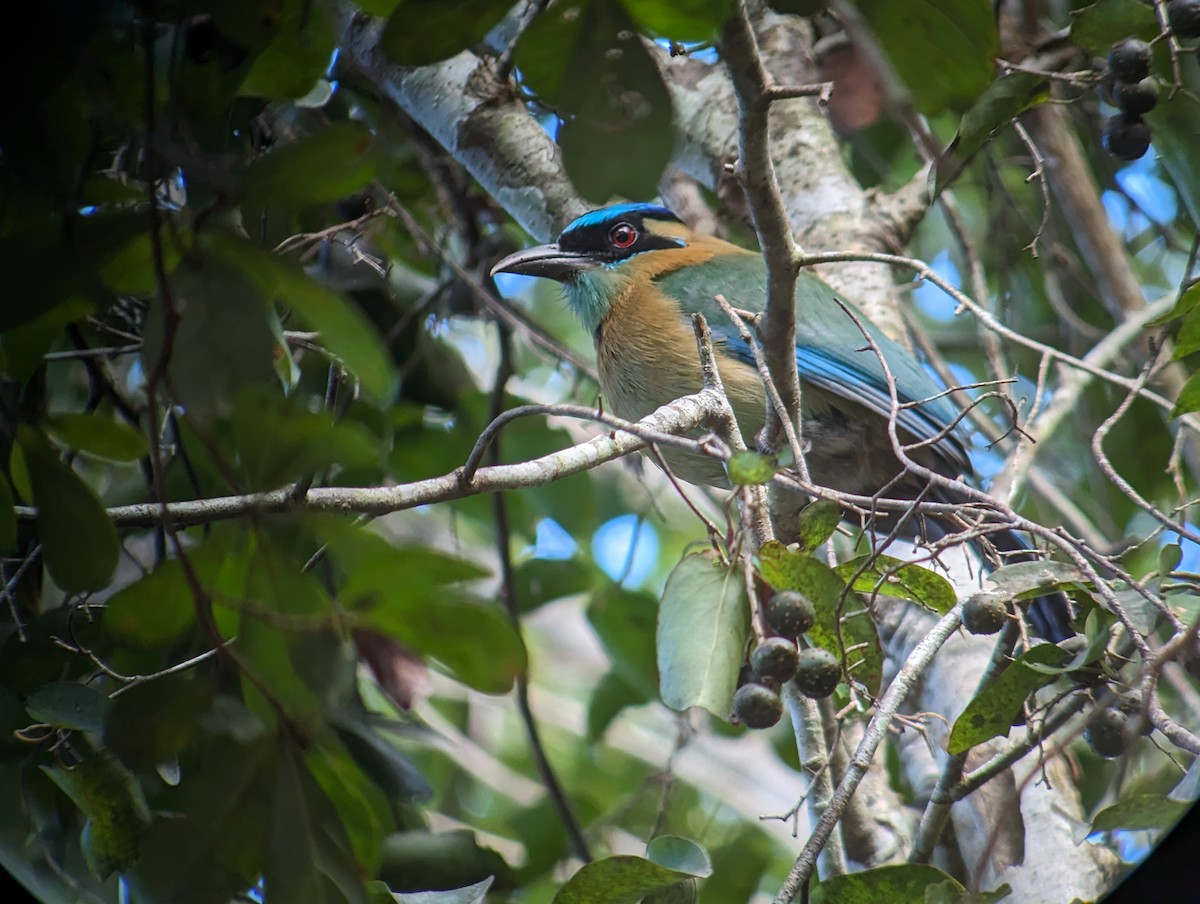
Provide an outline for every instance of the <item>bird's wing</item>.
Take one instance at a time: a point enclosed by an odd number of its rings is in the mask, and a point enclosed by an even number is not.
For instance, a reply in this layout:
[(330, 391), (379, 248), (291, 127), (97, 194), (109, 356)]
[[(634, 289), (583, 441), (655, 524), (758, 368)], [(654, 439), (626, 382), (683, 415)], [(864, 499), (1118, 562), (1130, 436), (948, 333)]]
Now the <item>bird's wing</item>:
[[(800, 379), (834, 396), (845, 398), (887, 418), (892, 407), (887, 380), (877, 355), (870, 349), (859, 328), (838, 303), (836, 293), (816, 275), (802, 271), (797, 282), (797, 320), (796, 357)], [(659, 277), (656, 282), (664, 293), (678, 300), (685, 313), (704, 312), (715, 338), (722, 340), (727, 353), (753, 365), (753, 354), (712, 298), (721, 293), (733, 307), (756, 312), (765, 309), (765, 266), (759, 254), (730, 253)], [(946, 430), (959, 414), (959, 409), (942, 392), (913, 356), (879, 331), (863, 317), (859, 318), (888, 363), (900, 403), (929, 400), (898, 412), (897, 425), (920, 441), (937, 439), (932, 445), (946, 460), (967, 472), (971, 468), (958, 430)]]

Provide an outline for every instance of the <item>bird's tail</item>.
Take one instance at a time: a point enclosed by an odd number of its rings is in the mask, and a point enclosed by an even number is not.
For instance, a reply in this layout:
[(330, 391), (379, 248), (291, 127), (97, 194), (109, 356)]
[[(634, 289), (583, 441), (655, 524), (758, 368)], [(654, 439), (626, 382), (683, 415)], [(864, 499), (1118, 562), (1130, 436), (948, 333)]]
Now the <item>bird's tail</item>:
[[(1032, 601), (1027, 608), (1028, 621), (1036, 634), (1049, 641), (1056, 643), (1076, 634), (1071, 625), (1072, 612), (1069, 600), (1062, 591), (1053, 591)], [(1026, 561), (1037, 561), (1040, 557), (1021, 532), (1008, 529), (988, 534), (986, 539), (972, 544), (989, 569)], [(942, 490), (929, 495), (937, 501), (964, 505), (968, 500), (950, 491)], [(940, 523), (935, 519), (927, 519), (924, 523), (926, 529), (932, 527), (937, 534), (956, 528), (951, 525)]]
[[(1072, 614), (1066, 592), (1054, 591), (1032, 601), (1027, 607), (1028, 622), (1038, 636), (1053, 643), (1064, 640), (1077, 633), (1070, 625)], [(991, 570), (1020, 562), (1037, 562), (1040, 557), (1021, 532), (1005, 530), (989, 533), (985, 540), (973, 541), (972, 546), (984, 563), (985, 568)], [(931, 517), (925, 517), (914, 522), (925, 539), (936, 539), (960, 529), (961, 525)], [(930, 501), (966, 505), (969, 499), (941, 486), (926, 496)]]

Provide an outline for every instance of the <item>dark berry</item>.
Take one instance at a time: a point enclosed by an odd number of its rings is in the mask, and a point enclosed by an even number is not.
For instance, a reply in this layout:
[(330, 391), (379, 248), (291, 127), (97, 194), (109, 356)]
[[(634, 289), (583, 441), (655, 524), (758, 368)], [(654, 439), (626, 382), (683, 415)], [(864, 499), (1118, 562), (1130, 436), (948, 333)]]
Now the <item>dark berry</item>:
[(734, 698), (733, 716), (739, 722), (752, 729), (763, 729), (771, 727), (780, 720), (782, 713), (782, 703), (778, 694), (761, 684), (749, 683), (738, 689)]
[(1114, 90), (1114, 99), (1117, 106), (1125, 113), (1134, 116), (1140, 116), (1152, 110), (1156, 106), (1158, 88), (1156, 80), (1151, 76), (1134, 83), (1118, 82)]
[(1140, 117), (1122, 113), (1109, 119), (1105, 126), (1103, 138), (1105, 146), (1111, 155), (1119, 159), (1129, 161), (1138, 159), (1144, 155), (1150, 146), (1151, 136), (1150, 126)]
[(815, 609), (812, 602), (799, 591), (779, 591), (773, 595), (767, 603), (765, 613), (768, 624), (773, 631), (782, 637), (795, 639), (812, 628), (815, 623)]
[(1172, 30), (1177, 37), (1190, 38), (1200, 37), (1200, 0), (1170, 0), (1167, 4), (1167, 16)]
[(828, 651), (820, 648), (809, 648), (800, 652), (797, 672), (794, 681), (798, 689), (806, 696), (813, 698), (821, 698), (829, 696), (836, 689), (841, 677), (841, 670), (838, 658)]
[(751, 656), (751, 662), (755, 675), (765, 682), (773, 682), (777, 686), (791, 679), (797, 671), (799, 660), (798, 653), (794, 641), (781, 637), (773, 637), (765, 640), (755, 648)]
[(964, 626), (969, 633), (977, 635), (988, 635), (997, 633), (1004, 625), (1008, 616), (1008, 608), (1001, 597), (987, 592), (981, 592), (973, 595), (964, 602), (962, 617)]
[(1149, 75), (1152, 61), (1151, 48), (1147, 43), (1135, 38), (1127, 38), (1112, 45), (1107, 61), (1109, 71), (1116, 80), (1127, 83), (1135, 83)]
[(1114, 708), (1106, 708), (1095, 713), (1084, 731), (1084, 738), (1095, 753), (1104, 758), (1113, 758), (1124, 754), (1128, 748), (1128, 739), (1125, 731), (1126, 721), (1125, 715)]

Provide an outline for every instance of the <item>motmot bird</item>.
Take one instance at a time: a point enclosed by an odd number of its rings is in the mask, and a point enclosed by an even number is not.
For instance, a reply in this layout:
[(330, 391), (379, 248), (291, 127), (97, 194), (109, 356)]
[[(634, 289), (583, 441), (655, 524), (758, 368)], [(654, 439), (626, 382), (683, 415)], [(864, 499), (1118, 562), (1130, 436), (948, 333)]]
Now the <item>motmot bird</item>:
[[(557, 242), (520, 251), (501, 260), (491, 271), (546, 277), (562, 283), (568, 304), (594, 339), (601, 391), (612, 413), (634, 422), (673, 400), (700, 390), (702, 378), (690, 314), (703, 313), (708, 322), (723, 384), (742, 434), (752, 439), (765, 423), (764, 389), (751, 350), (714, 300), (719, 293), (735, 308), (759, 313), (765, 309), (767, 274), (763, 256), (717, 238), (695, 234), (669, 209), (647, 204), (621, 204), (586, 213), (564, 229)], [(950, 478), (971, 475), (971, 464), (956, 425), (960, 410), (909, 353), (856, 311), (861, 327), (842, 309), (832, 288), (813, 273), (802, 270), (795, 285), (796, 359), (801, 385), (801, 420), (805, 460), (814, 483), (842, 492), (871, 496), (961, 503), (967, 500), (944, 487), (934, 487), (904, 468), (894, 453), (887, 426), (893, 403), (879, 353), (886, 359), (900, 405), (895, 421), (901, 443), (925, 442), (907, 453), (917, 464)], [(713, 458), (667, 449), (663, 455), (673, 474), (695, 484), (726, 485), (724, 464)], [(1044, 597), (1030, 608), (1030, 620), (1038, 634), (1056, 642), (1072, 634), (1069, 605), (1061, 593)], [(1020, 536), (1007, 529), (989, 534), (991, 546), (1018, 559), (1034, 555)], [(863, 338), (867, 330), (879, 354)]]

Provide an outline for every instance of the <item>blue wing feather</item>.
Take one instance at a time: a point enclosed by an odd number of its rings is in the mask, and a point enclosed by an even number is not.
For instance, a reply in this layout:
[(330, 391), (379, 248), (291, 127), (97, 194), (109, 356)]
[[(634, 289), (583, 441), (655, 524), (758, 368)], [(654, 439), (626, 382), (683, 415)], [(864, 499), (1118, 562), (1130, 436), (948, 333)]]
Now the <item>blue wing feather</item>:
[[(802, 273), (797, 282), (797, 319), (796, 360), (801, 380), (830, 394), (855, 402), (886, 418), (892, 406), (885, 374), (874, 351), (868, 346), (856, 324), (842, 310), (832, 289), (812, 273)], [(704, 312), (716, 336), (724, 341), (727, 353), (753, 366), (752, 352), (738, 334), (724, 325), (726, 319), (711, 299), (720, 292), (737, 307), (759, 312), (765, 305), (765, 267), (759, 255), (731, 253), (659, 278), (663, 291), (679, 300), (684, 312)], [(959, 416), (959, 409), (913, 357), (862, 317), (863, 324), (886, 359), (901, 403), (930, 400), (898, 412), (896, 424), (920, 441), (937, 438)], [(971, 469), (960, 431), (948, 431), (933, 444), (938, 452), (966, 472)]]

